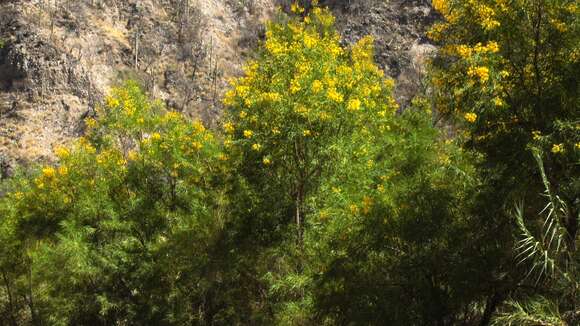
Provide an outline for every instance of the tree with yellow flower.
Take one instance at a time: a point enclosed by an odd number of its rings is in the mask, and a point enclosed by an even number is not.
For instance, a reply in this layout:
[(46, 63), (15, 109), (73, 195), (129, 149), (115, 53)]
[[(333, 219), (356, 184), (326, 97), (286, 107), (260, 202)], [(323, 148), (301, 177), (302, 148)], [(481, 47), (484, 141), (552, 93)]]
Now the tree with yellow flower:
[[(245, 238), (251, 249), (244, 257), (255, 268), (251, 275), (262, 275), (268, 289), (267, 299), (274, 315), (274, 324), (342, 324), (346, 320), (363, 324), (424, 324), (449, 317), (442, 312), (461, 314), (450, 305), (437, 302), (438, 315), (421, 312), (423, 305), (435, 306), (431, 299), (437, 295), (421, 285), (424, 279), (438, 280), (441, 287), (460, 288), (460, 284), (443, 273), (423, 274), (403, 267), (412, 264), (422, 270), (432, 270), (439, 262), (435, 257), (453, 257), (460, 248), (443, 244), (446, 236), (468, 229), (462, 215), (463, 197), (472, 188), (467, 179), (473, 172), (464, 155), (452, 144), (444, 143), (432, 125), (423, 101), (418, 100), (405, 114), (396, 115), (397, 106), (391, 94), (393, 81), (386, 78), (373, 61), (373, 40), (367, 36), (351, 47), (342, 47), (332, 26), (333, 19), (328, 10), (315, 7), (307, 15), (287, 19), (287, 23), (268, 25), (265, 44), (258, 59), (246, 66), (245, 75), (235, 80), (225, 98), (226, 110), (223, 123), (226, 141), (240, 173), (248, 187), (239, 211), (247, 231)], [(418, 253), (407, 259), (390, 251), (389, 246)], [(420, 229), (425, 243), (437, 243), (437, 249), (418, 240), (412, 233)], [(421, 293), (422, 299), (412, 298), (409, 288)], [(398, 286), (385, 285), (389, 279), (398, 281)], [(458, 264), (452, 268), (458, 273), (465, 266)]]
[[(227, 93), (224, 100), (227, 110), (223, 124), (227, 137), (243, 155), (243, 166), (253, 178), (252, 182), (266, 182), (270, 192), (279, 194), (280, 198), (272, 203), (278, 208), (271, 211), (279, 220), (283, 215), (280, 210), (293, 210), (293, 220), (301, 238), (307, 211), (305, 204), (307, 198), (318, 186), (318, 176), (327, 172), (337, 153), (337, 147), (339, 143), (366, 128), (378, 131), (390, 121), (397, 107), (391, 95), (391, 84), (373, 62), (372, 39), (365, 38), (351, 48), (343, 48), (339, 43), (339, 37), (332, 27), (334, 19), (328, 10), (316, 7), (302, 19), (293, 18), (286, 24), (269, 23), (264, 48), (260, 58), (246, 67), (246, 75), (232, 82), (232, 90)], [(304, 10), (294, 2), (292, 12), (302, 14)]]
[(150, 100), (136, 83), (128, 82), (123, 86), (114, 88), (83, 137), (70, 147), (60, 147), (54, 150), (59, 162), (16, 176), (9, 185), (10, 195), (0, 199), (0, 269), (4, 277), (0, 294), (0, 311), (4, 314), (4, 289), (8, 288), (12, 296), (8, 316), (24, 324), (115, 324), (121, 322), (136, 324), (162, 324), (172, 319), (179, 320), (169, 324), (192, 324), (200, 320), (199, 311), (191, 312), (185, 306), (192, 306), (205, 290), (197, 285), (211, 246), (219, 237), (221, 225), (225, 224), (224, 184), (226, 168), (220, 143), (199, 121), (190, 121), (180, 114), (168, 111), (160, 104)]
[[(464, 130), (465, 147), (479, 151), (486, 159), (482, 168), (489, 183), (489, 193), (481, 197), (481, 219), (489, 221), (489, 226), (497, 229), (513, 216), (504, 209), (513, 205), (514, 200), (526, 199), (523, 215), (532, 216), (543, 209), (535, 197), (546, 190), (538, 175), (537, 165), (531, 150), (540, 153), (547, 177), (554, 187), (553, 191), (576, 216), (580, 206), (577, 199), (580, 193), (578, 166), (580, 154), (573, 146), (580, 140), (578, 122), (580, 117), (578, 89), (580, 70), (580, 7), (575, 0), (554, 1), (550, 0), (522, 1), (490, 0), (433, 0), (433, 6), (444, 18), (433, 26), (429, 36), (441, 46), (441, 51), (433, 61), (432, 74), (435, 110), (449, 120), (459, 120), (458, 126)], [(514, 229), (501, 228), (505, 231), (489, 241), (497, 241), (497, 245), (509, 247)], [(572, 219), (563, 224), (573, 238), (580, 236), (576, 221)], [(484, 320), (489, 321), (496, 306), (491, 307)], [(505, 290), (498, 290), (494, 297), (505, 297)], [(538, 307), (544, 307), (547, 301), (540, 302)], [(503, 270), (494, 272), (499, 274), (507, 272)], [(505, 284), (499, 288), (511, 287)]]

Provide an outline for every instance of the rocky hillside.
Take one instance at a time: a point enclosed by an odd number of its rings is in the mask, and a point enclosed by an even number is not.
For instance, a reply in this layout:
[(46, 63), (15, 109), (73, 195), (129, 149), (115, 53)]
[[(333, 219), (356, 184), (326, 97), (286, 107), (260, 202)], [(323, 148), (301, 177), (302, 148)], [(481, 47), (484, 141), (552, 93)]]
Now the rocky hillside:
[[(53, 147), (83, 134), (83, 117), (91, 116), (110, 88), (128, 77), (140, 80), (154, 97), (164, 100), (169, 108), (201, 118), (211, 126), (220, 112), (220, 97), (226, 87), (228, 78), (240, 74), (241, 68), (263, 37), (265, 21), (273, 18), (278, 7), (288, 9), (290, 0), (78, 0), (10, 0), (0, 2), (0, 176), (7, 177), (15, 165), (51, 159)], [(320, 2), (333, 9), (337, 17), (337, 25), (345, 43), (352, 43), (368, 33), (376, 38), (376, 60), (387, 74), (398, 80), (397, 98), (404, 106), (421, 87), (421, 75), (425, 60), (434, 49), (423, 36), (427, 27), (435, 18), (428, 0), (329, 0)]]

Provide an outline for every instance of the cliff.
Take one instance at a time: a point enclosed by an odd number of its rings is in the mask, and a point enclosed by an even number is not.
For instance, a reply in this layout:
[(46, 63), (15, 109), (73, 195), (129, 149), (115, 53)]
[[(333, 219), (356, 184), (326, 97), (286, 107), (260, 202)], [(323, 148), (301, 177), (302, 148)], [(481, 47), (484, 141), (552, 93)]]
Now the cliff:
[[(0, 176), (4, 178), (10, 174), (14, 166), (52, 159), (53, 148), (83, 134), (83, 119), (92, 115), (110, 88), (128, 78), (138, 79), (153, 96), (166, 102), (168, 107), (202, 119), (210, 126), (214, 123), (221, 109), (220, 98), (227, 86), (228, 78), (239, 75), (244, 62), (253, 55), (264, 35), (264, 22), (274, 17), (278, 8), (289, 9), (289, 0), (144, 0), (140, 1), (94, 0), (75, 1), (51, 0), (15, 0), (0, 2)], [(328, 0), (320, 3), (333, 9), (337, 18), (337, 26), (345, 43), (350, 44), (367, 34), (373, 35), (376, 42), (376, 60), (385, 73), (397, 80), (396, 96), (403, 107), (422, 86), (421, 78), (426, 59), (435, 48), (424, 37), (426, 28), (435, 19), (429, 1), (413, 0)]]

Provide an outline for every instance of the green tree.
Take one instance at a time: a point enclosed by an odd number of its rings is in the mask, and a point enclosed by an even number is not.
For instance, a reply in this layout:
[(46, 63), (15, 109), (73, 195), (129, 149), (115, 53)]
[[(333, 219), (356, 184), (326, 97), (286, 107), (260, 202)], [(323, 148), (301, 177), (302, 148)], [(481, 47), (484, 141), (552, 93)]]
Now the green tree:
[[(502, 259), (501, 251), (488, 268), (497, 276), (496, 306), (508, 296), (528, 295), (527, 286), (534, 286), (521, 281), (520, 273), (511, 262), (513, 257), (511, 235), (515, 229), (505, 227), (511, 224), (516, 227), (509, 209), (515, 202), (524, 201), (520, 213), (533, 221), (520, 221), (518, 226), (534, 224), (535, 215), (544, 208), (536, 196), (545, 190), (530, 148), (545, 153), (542, 164), (545, 177), (551, 185), (553, 193), (558, 194), (569, 213), (562, 215), (561, 226), (565, 229), (567, 246), (571, 248), (577, 244), (580, 184), (579, 176), (580, 140), (579, 126), (580, 116), (580, 104), (578, 76), (580, 76), (580, 36), (579, 23), (580, 11), (577, 2), (561, 0), (511, 1), (497, 0), (475, 0), (467, 1), (439, 0), (432, 3), (445, 19), (433, 27), (429, 35), (441, 45), (441, 51), (433, 63), (434, 106), (440, 114), (456, 122), (465, 147), (476, 150), (485, 156), (479, 169), (484, 172), (485, 182), (478, 200), (481, 219), (488, 221), (487, 228), (496, 230), (496, 237), (488, 240), (505, 249)], [(545, 284), (538, 291), (548, 290), (553, 285)], [(494, 308), (486, 314), (485, 321), (489, 321)]]
[[(330, 323), (380, 324), (387, 322), (398, 324), (452, 323), (456, 317), (470, 313), (469, 304), (485, 299), (488, 283), (480, 282), (485, 271), (477, 271), (485, 259), (479, 248), (478, 225), (469, 217), (470, 197), (478, 183), (468, 154), (461, 152), (453, 143), (445, 141), (431, 123), (432, 118), (424, 100), (417, 100), (413, 109), (402, 115), (396, 115), (397, 106), (391, 95), (393, 81), (385, 78), (375, 64), (372, 38), (364, 38), (350, 48), (340, 46), (338, 36), (333, 28), (333, 16), (326, 10), (315, 7), (308, 15), (297, 5), (291, 7), (298, 17), (283, 18), (282, 23), (269, 24), (263, 51), (255, 62), (248, 64), (245, 75), (234, 82), (224, 101), (228, 108), (223, 123), (226, 144), (248, 186), (250, 200), (241, 212), (250, 230), (251, 255), (256, 267), (255, 274), (262, 275), (269, 305), (276, 324), (309, 324)], [(439, 269), (442, 259), (450, 265)]]
[(0, 205), (2, 214), (2, 268), (5, 288), (12, 299), (7, 308), (13, 317), (21, 315), (16, 304), (27, 302), (31, 323), (56, 325), (77, 324), (180, 324), (205, 321), (204, 300), (208, 297), (209, 285), (198, 280), (208, 278), (209, 253), (220, 238), (226, 224), (224, 179), (226, 175), (219, 143), (199, 122), (189, 122), (179, 114), (165, 111), (158, 103), (149, 101), (136, 84), (128, 83), (123, 87), (115, 89), (96, 119), (87, 119), (88, 133), (71, 147), (57, 148), (58, 164), (46, 166), (15, 178), (10, 192)]

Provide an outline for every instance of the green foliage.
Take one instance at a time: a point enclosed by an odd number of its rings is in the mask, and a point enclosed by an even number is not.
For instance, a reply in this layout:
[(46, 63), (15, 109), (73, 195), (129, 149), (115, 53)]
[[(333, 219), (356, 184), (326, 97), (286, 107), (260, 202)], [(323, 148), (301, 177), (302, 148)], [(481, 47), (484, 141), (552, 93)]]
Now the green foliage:
[[(485, 183), (478, 201), (484, 210), (482, 216), (498, 229), (511, 217), (505, 208), (515, 202), (522, 202), (516, 209), (516, 255), (522, 266), (508, 265), (510, 252), (496, 258), (488, 268), (498, 275), (498, 297), (505, 298), (510, 294), (516, 302), (526, 302), (504, 307), (509, 312), (500, 314), (499, 322), (518, 324), (542, 324), (541, 320), (524, 320), (526, 316), (550, 306), (574, 313), (577, 309), (577, 282), (568, 283), (565, 279), (574, 278), (567, 269), (577, 265), (574, 250), (578, 237), (579, 196), (580, 192), (579, 166), (580, 152), (578, 77), (580, 70), (579, 44), (580, 12), (577, 1), (557, 0), (519, 1), (489, 0), (458, 1), (452, 0), (433, 1), (434, 7), (444, 16), (444, 21), (435, 25), (429, 35), (443, 47), (433, 64), (434, 103), (438, 112), (452, 120), (461, 120), (459, 124), (465, 147), (479, 151), (486, 157), (479, 169), (484, 173)], [(509, 247), (509, 241), (503, 236), (490, 239), (500, 246)], [(524, 272), (534, 277), (523, 279), (519, 269), (525, 264), (531, 266)], [(547, 197), (547, 206), (536, 198), (541, 191)], [(535, 287), (536, 291), (526, 291), (527, 286)], [(546, 324), (558, 324), (546, 320)]]
[[(248, 65), (245, 76), (235, 81), (224, 101), (228, 108), (223, 125), (232, 157), (240, 158), (239, 171), (246, 181), (255, 201), (248, 204), (246, 221), (257, 231), (251, 239), (258, 240), (263, 249), (256, 261), (256, 272), (268, 285), (268, 298), (277, 324), (340, 324), (350, 322), (365, 324), (424, 324), (435, 320), (444, 321), (466, 310), (469, 302), (483, 296), (485, 285), (475, 267), (484, 259), (480, 254), (461, 246), (480, 230), (468, 216), (471, 195), (478, 183), (468, 155), (451, 142), (445, 142), (437, 130), (432, 127), (430, 111), (426, 100), (417, 100), (413, 108), (401, 116), (394, 114), (397, 107), (391, 95), (392, 81), (385, 79), (373, 61), (372, 39), (364, 38), (351, 48), (342, 48), (331, 26), (333, 19), (327, 11), (316, 8), (303, 18), (268, 26), (264, 51), (258, 60)], [(447, 270), (440, 269), (441, 259), (447, 259), (453, 267)], [(468, 252), (474, 258), (461, 261), (456, 258)], [(467, 288), (464, 283), (467, 276), (474, 282)]]
[(520, 302), (513, 300), (507, 303), (507, 311), (499, 314), (495, 319), (496, 323), (516, 323), (524, 325), (530, 325), (539, 323), (549, 325), (564, 325), (573, 324), (580, 319), (580, 314), (577, 310), (580, 287), (580, 255), (577, 250), (576, 243), (580, 237), (577, 233), (573, 235), (567, 231), (566, 224), (570, 224), (570, 219), (580, 223), (580, 216), (573, 216), (566, 204), (558, 195), (553, 193), (544, 169), (544, 164), (540, 152), (536, 151), (535, 155), (545, 189), (544, 196), (548, 202), (540, 214), (545, 216), (540, 228), (541, 235), (536, 236), (532, 230), (526, 225), (521, 204), (515, 208), (515, 216), (519, 230), (521, 234), (517, 249), (520, 264), (525, 264), (528, 269), (526, 277), (531, 276), (536, 279), (536, 283), (550, 284), (550, 289), (542, 295), (524, 299)]
[(517, 325), (528, 326), (538, 325), (561, 326), (565, 326), (569, 325), (563, 320), (562, 315), (559, 311), (557, 306), (543, 298), (535, 298), (528, 303), (522, 304), (511, 301), (506, 304), (511, 308), (511, 312), (501, 314), (494, 319), (493, 325)]
[[(577, 109), (577, 6), (567, 1), (433, 1), (446, 20), (431, 33), (444, 47), (433, 65), (434, 99), (419, 97), (401, 114), (392, 96), (393, 84), (374, 64), (373, 41), (367, 36), (349, 48), (341, 45), (329, 10), (291, 5), (293, 16), (268, 24), (264, 46), (224, 98), (223, 133), (215, 133), (152, 100), (133, 81), (112, 90), (95, 117), (85, 120), (86, 134), (71, 145), (55, 149), (56, 163), (21, 171), (5, 185), (6, 195), (0, 199), (0, 314), (9, 325), (385, 325), (488, 325), (496, 308), (495, 324), (574, 324), (578, 317), (578, 163), (579, 147)], [(524, 218), (540, 204), (536, 200), (515, 210), (520, 264), (512, 267), (510, 222), (503, 209), (505, 203), (537, 193), (543, 188), (548, 202), (538, 220)], [(457, 124), (459, 137), (451, 140), (433, 125), (433, 102), (436, 110)], [(537, 159), (542, 183), (531, 180), (538, 173), (528, 158), (530, 150), (549, 154)], [(518, 269), (524, 269), (537, 280), (531, 287)]]
[[(295, 19), (283, 24), (273, 24), (269, 26), (263, 56), (256, 62), (248, 65), (245, 76), (234, 82), (234, 89), (227, 93), (224, 102), (229, 107), (223, 127), (229, 136), (225, 142), (233, 147), (232, 151), (242, 153), (241, 171), (260, 192), (260, 197), (268, 200), (273, 206), (267, 209), (263, 207), (261, 213), (267, 214), (261, 221), (278, 221), (282, 224), (295, 221), (300, 225), (308, 209), (304, 205), (309, 195), (318, 189), (321, 178), (334, 168), (335, 160), (343, 149), (345, 141), (362, 132), (371, 137), (379, 137), (389, 130), (387, 122), (391, 120), (396, 107), (390, 93), (392, 81), (384, 79), (382, 72), (372, 63), (372, 41), (368, 38), (363, 39), (351, 49), (343, 49), (339, 44), (338, 36), (331, 27), (333, 16), (317, 7), (303, 22)], [(288, 214), (292, 210), (294, 217)]]
[[(14, 278), (5, 286), (35, 303), (28, 304), (32, 321), (36, 318), (52, 325), (127, 322), (151, 324), (174, 323), (180, 324), (204, 319), (194, 307), (207, 290), (206, 285), (197, 283), (209, 261), (208, 250), (219, 236), (226, 221), (221, 211), (225, 205), (223, 179), (225, 168), (221, 162), (220, 146), (212, 134), (199, 122), (190, 123), (177, 113), (167, 112), (157, 103), (151, 103), (134, 83), (115, 89), (96, 119), (87, 119), (88, 133), (70, 148), (56, 149), (59, 160), (58, 166), (46, 166), (29, 175), (21, 175), (13, 180), (12, 191), (2, 203), (3, 240), (2, 257), (22, 256), (20, 266), (3, 260), (1, 269), (14, 273)], [(16, 316), (16, 304), (12, 303), (12, 313)]]
[(443, 115), (458, 117), (464, 121), (467, 145), (487, 155), (489, 164), (499, 172), (507, 188), (517, 192), (532, 186), (540, 191), (542, 185), (527, 177), (536, 173), (535, 163), (526, 148), (528, 144), (534, 143), (550, 154), (547, 160), (549, 178), (556, 180), (558, 187), (572, 188), (562, 194), (570, 204), (578, 190), (578, 175), (570, 175), (578, 161), (580, 152), (578, 126), (579, 113), (578, 80), (580, 68), (579, 44), (580, 40), (580, 9), (575, 1), (546, 0), (536, 1), (506, 1), (502, 0), (468, 1), (441, 0), (434, 2), (434, 6), (442, 13), (446, 20), (433, 28), (430, 35), (441, 44), (442, 50), (439, 57), (434, 62), (433, 78), (436, 107)]

